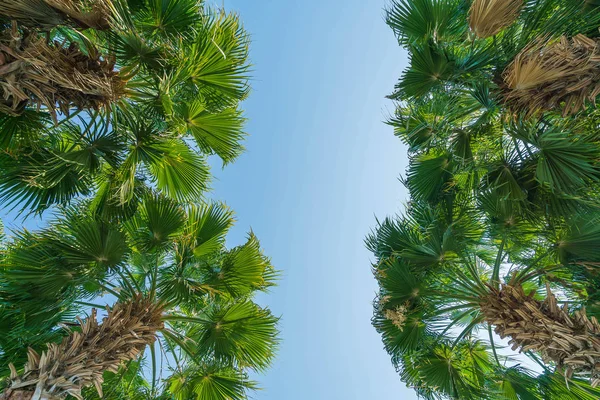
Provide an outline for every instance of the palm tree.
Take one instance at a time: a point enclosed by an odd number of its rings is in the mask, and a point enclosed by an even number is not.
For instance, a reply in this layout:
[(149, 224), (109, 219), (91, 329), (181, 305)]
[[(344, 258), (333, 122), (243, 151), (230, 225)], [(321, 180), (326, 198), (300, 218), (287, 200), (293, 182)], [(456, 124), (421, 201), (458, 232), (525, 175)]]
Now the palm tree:
[[(96, 195), (96, 205), (103, 211), (128, 215), (144, 187), (150, 186), (175, 199), (197, 201), (209, 185), (210, 172), (205, 158), (216, 154), (226, 165), (243, 152), (244, 119), (238, 104), (248, 96), (248, 37), (236, 15), (214, 10), (195, 0), (158, 1), (79, 1), (29, 0), (3, 2), (0, 6), (0, 48), (0, 90), (3, 94), (0, 106), (0, 128), (3, 132), (0, 142), (0, 194), (3, 202), (37, 212), (82, 196)], [(108, 16), (108, 23), (100, 15)]]
[[(599, 324), (594, 316), (598, 300), (586, 293), (586, 287), (596, 285), (597, 278), (589, 270), (600, 260), (595, 249), (600, 243), (599, 214), (592, 220), (582, 221), (584, 216), (560, 227), (555, 232), (538, 230), (528, 222), (515, 220), (515, 224), (507, 226), (504, 221), (494, 223), (484, 214), (488, 209), (470, 210), (458, 206), (448, 218), (446, 205), (432, 206), (424, 202), (411, 203), (404, 218), (384, 220), (368, 240), (369, 247), (377, 256), (374, 272), (380, 285), (373, 321), (404, 380), (424, 395), (466, 399), (473, 398), (594, 399), (600, 392), (591, 388), (598, 384), (597, 366), (600, 345)], [(522, 352), (532, 359), (532, 363), (540, 363), (547, 377), (554, 379), (550, 389), (541, 387), (534, 372), (516, 364), (517, 360), (500, 352), (503, 347), (492, 330), (502, 338), (507, 337), (512, 350)], [(562, 393), (565, 377), (572, 379), (570, 386), (580, 391)], [(508, 393), (516, 390), (514, 385), (522, 387), (517, 398)], [(534, 384), (518, 383), (528, 378)], [(498, 229), (501, 239), (494, 235), (494, 229)], [(563, 394), (548, 394), (549, 389)]]
[[(33, 0), (19, 1), (9, 0), (0, 5), (0, 12), (6, 35), (6, 45), (2, 50), (4, 98), (29, 96), (34, 103), (41, 103), (53, 113), (55, 103), (61, 105), (61, 110), (89, 108), (101, 104), (80, 104), (81, 97), (87, 94), (79, 84), (85, 85), (87, 76), (99, 76), (111, 73), (128, 86), (121, 94), (136, 103), (147, 106), (152, 104), (166, 114), (172, 113), (176, 100), (203, 100), (213, 108), (233, 106), (247, 95), (247, 37), (235, 15), (213, 11), (196, 0), (181, 0), (168, 2), (113, 0)], [(18, 90), (22, 83), (18, 76), (9, 75), (18, 69), (25, 77), (32, 70), (56, 85), (48, 90), (26, 86), (24, 91)], [(73, 76), (69, 76), (70, 68), (53, 68), (53, 62), (44, 51), (29, 49), (32, 44), (35, 49), (46, 47), (55, 51), (55, 58), (61, 58), (59, 53), (78, 62), (80, 70)], [(71, 96), (56, 98), (56, 90), (69, 88)], [(99, 71), (96, 63), (107, 61), (108, 68)], [(37, 84), (46, 83), (40, 76)], [(13, 112), (23, 112), (23, 108)]]
[[(373, 270), (381, 290), (374, 304), (374, 323), (403, 380), (425, 398), (480, 399), (597, 399), (600, 328), (597, 322), (597, 250), (600, 246), (597, 225), (600, 215), (598, 192), (600, 141), (596, 128), (600, 114), (591, 106), (596, 96), (595, 42), (600, 24), (597, 6), (577, 1), (547, 0), (535, 2), (513, 2), (441, 0), (398, 0), (388, 9), (387, 18), (401, 45), (409, 50), (410, 64), (390, 97), (399, 101), (396, 114), (388, 121), (409, 149), (409, 165), (404, 183), (412, 196), (403, 217), (383, 220), (366, 242), (377, 258)], [(518, 363), (515, 351), (520, 351), (545, 372), (541, 375)], [(504, 354), (499, 336), (508, 339), (514, 353)]]
[[(68, 395), (83, 399), (82, 390), (94, 389), (99, 396), (119, 398), (133, 387), (144, 388), (149, 398), (204, 399), (243, 399), (257, 386), (248, 376), (249, 371), (262, 371), (271, 364), (277, 343), (277, 318), (252, 301), (255, 292), (268, 290), (277, 274), (262, 252), (255, 236), (250, 234), (246, 243), (228, 250), (224, 247), (225, 236), (233, 221), (231, 212), (221, 204), (183, 206), (161, 195), (148, 194), (132, 218), (118, 227), (87, 211), (88, 203), (64, 209), (54, 223), (40, 232), (20, 232), (2, 251), (0, 290), (2, 298), (2, 318), (12, 327), (0, 341), (0, 375), (10, 379), (0, 399), (64, 398)], [(105, 315), (101, 323), (96, 320), (100, 311)], [(89, 309), (88, 317), (75, 317)], [(171, 376), (161, 377), (169, 369)]]

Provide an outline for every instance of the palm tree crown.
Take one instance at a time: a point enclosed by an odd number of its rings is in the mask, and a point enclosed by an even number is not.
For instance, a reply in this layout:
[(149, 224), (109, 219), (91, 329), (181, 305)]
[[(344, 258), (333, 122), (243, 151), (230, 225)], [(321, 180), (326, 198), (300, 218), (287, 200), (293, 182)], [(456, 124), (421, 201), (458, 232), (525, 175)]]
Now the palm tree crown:
[(149, 186), (177, 200), (197, 201), (209, 186), (210, 175), (207, 157), (216, 154), (226, 165), (243, 152), (244, 120), (239, 104), (248, 96), (248, 36), (236, 15), (213, 9), (195, 0), (158, 1), (150, 0), (107, 0), (81, 1), (29, 0), (3, 2), (0, 6), (0, 117), (0, 199), (5, 203), (38, 212), (81, 196), (95, 196), (94, 206), (101, 212), (123, 218), (130, 214), (143, 190)]
[[(84, 389), (87, 399), (95, 391), (107, 398), (119, 398), (133, 386), (152, 398), (163, 395), (178, 399), (244, 399), (257, 385), (248, 378), (248, 370), (261, 371), (271, 364), (277, 343), (277, 318), (252, 300), (255, 292), (268, 290), (277, 274), (262, 252), (255, 236), (250, 234), (245, 244), (227, 250), (224, 245), (225, 236), (233, 221), (231, 212), (222, 204), (200, 205), (181, 205), (161, 195), (148, 195), (130, 220), (118, 227), (84, 211), (86, 204), (64, 210), (56, 222), (40, 232), (21, 232), (15, 240), (6, 243), (2, 253), (0, 290), (3, 301), (0, 314), (5, 330), (0, 341), (0, 375), (11, 378), (4, 394), (10, 400), (19, 393), (33, 393), (37, 387), (49, 396), (63, 398), (68, 394), (81, 398)], [(159, 379), (158, 372), (165, 362), (170, 366), (170, 375)], [(97, 313), (105, 308), (106, 317), (101, 324), (96, 321)], [(86, 319), (74, 318), (88, 310), (92, 310)], [(105, 303), (115, 303), (106, 309)]]

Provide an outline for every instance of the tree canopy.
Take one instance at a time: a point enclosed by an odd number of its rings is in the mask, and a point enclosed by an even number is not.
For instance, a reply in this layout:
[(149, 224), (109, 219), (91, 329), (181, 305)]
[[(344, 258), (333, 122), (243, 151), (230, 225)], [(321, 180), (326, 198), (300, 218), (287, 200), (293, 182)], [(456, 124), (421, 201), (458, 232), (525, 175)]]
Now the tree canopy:
[[(403, 180), (411, 196), (402, 215), (382, 220), (365, 242), (376, 258), (372, 269), (381, 289), (374, 303), (373, 323), (403, 380), (425, 399), (597, 399), (600, 374), (595, 365), (600, 355), (597, 294), (600, 204), (598, 196), (600, 140), (597, 128), (600, 116), (594, 103), (600, 79), (598, 64), (600, 15), (596, 5), (585, 1), (396, 0), (386, 10), (386, 21), (409, 54), (409, 63), (390, 97), (397, 102), (397, 110), (388, 122), (409, 150), (409, 165)], [(508, 338), (511, 349), (503, 349), (498, 337)]]
[(227, 165), (243, 151), (244, 119), (240, 104), (249, 94), (248, 36), (237, 15), (218, 10), (195, 0), (159, 1), (91, 0), (87, 1), (13, 0), (0, 4), (0, 85), (4, 99), (0, 103), (0, 199), (5, 205), (35, 212), (82, 197), (94, 197), (93, 205), (100, 213), (121, 217), (129, 216), (143, 190), (151, 187), (176, 200), (197, 201), (211, 184), (207, 156), (216, 155)]

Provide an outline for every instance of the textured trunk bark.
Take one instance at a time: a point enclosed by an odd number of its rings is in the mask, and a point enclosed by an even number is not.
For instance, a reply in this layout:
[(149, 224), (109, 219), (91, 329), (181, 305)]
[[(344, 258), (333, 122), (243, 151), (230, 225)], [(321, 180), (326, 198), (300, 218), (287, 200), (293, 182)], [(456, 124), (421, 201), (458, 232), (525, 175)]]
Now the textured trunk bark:
[(578, 310), (571, 314), (566, 304), (561, 308), (558, 304), (556, 298), (547, 285), (547, 296), (543, 302), (533, 298), (533, 292), (528, 297), (520, 285), (506, 285), (499, 289), (491, 287), (489, 296), (481, 299), (480, 307), (487, 322), (495, 326), (495, 331), (501, 338), (508, 337), (513, 350), (526, 351), (530, 350), (540, 352), (545, 362), (553, 361), (569, 379), (575, 373), (588, 376), (593, 387), (600, 385), (600, 325), (594, 316), (589, 320), (584, 309)]
[(105, 0), (90, 0), (86, 2), (88, 6), (84, 11), (79, 1), (69, 0), (3, 0), (0, 6), (0, 14), (4, 15), (34, 28), (51, 29), (61, 25), (68, 25), (83, 29), (91, 28), (98, 30), (106, 30), (110, 29), (109, 19), (111, 15), (111, 10), (109, 1)]
[(110, 28), (109, 19), (111, 13), (107, 1), (101, 0), (92, 1), (91, 11), (85, 12), (81, 12), (78, 4), (72, 1), (58, 0), (45, 0), (46, 3), (55, 9), (65, 14), (68, 20), (70, 20), (74, 22), (76, 26), (85, 29), (90, 28), (98, 30), (106, 30)]
[(135, 359), (146, 347), (154, 342), (156, 332), (164, 327), (161, 318), (162, 308), (139, 296), (132, 301), (116, 304), (100, 325), (96, 320), (96, 310), (92, 310), (92, 315), (84, 321), (80, 321), (81, 331), (71, 333), (60, 344), (48, 343), (48, 350), (39, 355), (31, 348), (28, 353), (28, 361), (20, 375), (11, 364), (11, 380), (9, 388), (0, 395), (0, 400), (46, 400), (61, 399), (69, 395), (82, 399), (81, 392), (82, 388), (94, 385), (102, 396), (103, 372), (108, 371), (116, 372), (124, 362)]
[(45, 106), (56, 117), (56, 109), (68, 115), (69, 109), (96, 109), (109, 105), (124, 94), (125, 82), (114, 68), (114, 63), (102, 57), (99, 52), (83, 53), (75, 43), (67, 47), (60, 43), (54, 42), (48, 43), (46, 38), (36, 33), (18, 29), (14, 22), (12, 28), (0, 32), (0, 105), (0, 112), (19, 115), (24, 108), (24, 104), (31, 103), (38, 106)]
[(0, 400), (31, 400), (32, 398), (33, 392), (31, 392), (16, 390), (18, 391), (13, 391), (9, 394), (0, 394)]

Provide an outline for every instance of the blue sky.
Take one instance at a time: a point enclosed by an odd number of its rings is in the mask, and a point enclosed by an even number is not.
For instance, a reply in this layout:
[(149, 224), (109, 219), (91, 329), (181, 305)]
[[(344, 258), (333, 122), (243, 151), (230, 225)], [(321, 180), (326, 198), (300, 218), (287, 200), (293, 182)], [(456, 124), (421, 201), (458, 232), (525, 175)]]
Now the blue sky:
[(225, 8), (239, 12), (253, 39), (251, 56), (254, 67), (251, 98), (244, 105), (248, 119), (247, 152), (235, 163), (222, 170), (215, 168), (214, 198), (224, 200), (236, 211), (238, 223), (230, 238), (231, 245), (241, 243), (247, 230), (252, 227), (276, 267), (284, 272), (279, 287), (261, 300), (282, 316), (282, 344), (275, 366), (259, 380), (265, 389), (254, 396), (258, 400), (359, 399), (412, 399), (416, 397), (399, 379), (370, 321), (376, 284), (370, 273), (371, 255), (364, 249), (363, 238), (375, 224), (375, 216), (381, 217), (400, 211), (406, 193), (397, 178), (406, 168), (406, 150), (383, 121), (393, 105), (385, 99), (406, 65), (407, 59), (383, 19), (384, 0), (284, 0), (224, 0)]

